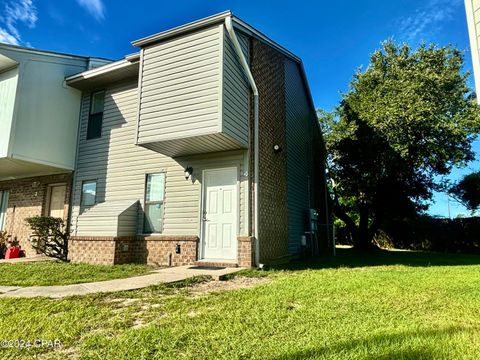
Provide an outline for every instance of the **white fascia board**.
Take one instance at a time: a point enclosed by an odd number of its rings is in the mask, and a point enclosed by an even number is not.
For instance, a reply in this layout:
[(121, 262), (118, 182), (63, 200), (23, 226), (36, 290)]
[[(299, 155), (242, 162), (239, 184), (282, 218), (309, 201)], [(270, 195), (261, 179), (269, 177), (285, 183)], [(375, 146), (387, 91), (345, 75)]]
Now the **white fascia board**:
[(57, 52), (53, 51), (30, 48), (14, 45), (4, 43), (0, 43), (0, 49), (3, 49), (13, 51), (30, 53), (37, 54), (45, 55), (55, 57), (65, 58), (72, 59), (81, 59), (86, 60), (89, 58), (86, 56), (76, 55)]
[(135, 57), (133, 55), (129, 55), (131, 61), (124, 59), (110, 63), (106, 65), (89, 70), (70, 76), (65, 79), (68, 85), (73, 84), (78, 81), (83, 80), (89, 79), (109, 72), (122, 69), (130, 66), (139, 60), (139, 56)]
[(209, 17), (198, 20), (161, 32), (139, 39), (131, 42), (132, 45), (138, 47), (143, 47), (152, 43), (185, 33), (199, 28), (204, 27), (218, 23), (224, 20), (225, 18), (233, 15), (231, 11), (226, 11), (221, 13), (213, 15)]

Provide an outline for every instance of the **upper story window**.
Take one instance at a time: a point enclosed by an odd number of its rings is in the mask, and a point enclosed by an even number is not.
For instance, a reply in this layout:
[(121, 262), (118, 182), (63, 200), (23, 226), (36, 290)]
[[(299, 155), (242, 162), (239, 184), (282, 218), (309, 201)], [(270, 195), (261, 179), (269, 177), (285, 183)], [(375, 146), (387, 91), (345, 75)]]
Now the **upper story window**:
[(87, 132), (87, 140), (91, 139), (100, 138), (102, 131), (102, 125), (104, 106), (105, 91), (99, 91), (91, 94), (90, 109), (88, 121)]
[(83, 206), (91, 206), (95, 205), (96, 201), (96, 194), (97, 182), (93, 180), (89, 180), (87, 181), (83, 181), (82, 183), (81, 204)]

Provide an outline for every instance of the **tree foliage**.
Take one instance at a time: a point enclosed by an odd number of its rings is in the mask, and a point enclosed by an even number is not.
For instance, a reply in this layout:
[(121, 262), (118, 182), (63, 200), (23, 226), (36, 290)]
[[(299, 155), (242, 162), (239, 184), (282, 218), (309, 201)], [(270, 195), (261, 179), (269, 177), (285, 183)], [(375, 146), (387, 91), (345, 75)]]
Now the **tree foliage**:
[(333, 180), (334, 210), (336, 216), (343, 219), (357, 247), (369, 247), (384, 218), (413, 213), (425, 207), (425, 201), (431, 198), (433, 191), (442, 187), (436, 181), (436, 176), (448, 174), (454, 166), (463, 166), (474, 157), (471, 144), (480, 128), (480, 112), (470, 97), (470, 90), (466, 84), (467, 74), (462, 74), (463, 57), (461, 52), (451, 46), (441, 47), (423, 45), (414, 51), (407, 45), (398, 45), (391, 41), (383, 43), (383, 48), (372, 55), (367, 69), (358, 71), (335, 113), (331, 114), (320, 112), (319, 116), (324, 130), (328, 156), (329, 177)]
[(470, 174), (465, 175), (460, 181), (450, 188), (449, 193), (458, 201), (462, 204), (469, 210), (473, 213), (480, 208), (480, 171), (478, 172), (474, 172)]
[(52, 257), (65, 261), (67, 260), (68, 250), (68, 233), (65, 228), (65, 225), (62, 219), (48, 216), (37, 216), (28, 218), (25, 220), (30, 226), (33, 232), (30, 241), (33, 248), (46, 255)]

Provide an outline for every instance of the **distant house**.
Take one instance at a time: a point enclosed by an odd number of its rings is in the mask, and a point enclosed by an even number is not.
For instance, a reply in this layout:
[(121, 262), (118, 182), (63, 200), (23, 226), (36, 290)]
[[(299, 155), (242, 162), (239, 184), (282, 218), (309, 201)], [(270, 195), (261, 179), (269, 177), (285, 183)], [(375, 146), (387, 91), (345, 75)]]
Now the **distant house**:
[(162, 265), (199, 264), (233, 266), (252, 266), (256, 264), (283, 261), (301, 255), (306, 246), (314, 249), (328, 246), (329, 211), (327, 207), (323, 141), (302, 64), (299, 58), (229, 12), (225, 12), (135, 41), (139, 51), (121, 60), (66, 76), (66, 86), (81, 98), (80, 121), (71, 202), (69, 257), (71, 261), (108, 264), (131, 262), (144, 262)]
[(24, 218), (37, 215), (51, 215), (67, 220), (69, 206), (70, 188), (75, 162), (78, 122), (81, 97), (81, 92), (64, 84), (65, 77), (85, 70), (92, 66), (105, 64), (104, 60), (29, 49), (4, 44), (0, 44), (0, 230), (5, 231), (18, 241), (28, 255), (33, 254), (28, 241), (30, 230)]
[(473, 69), (475, 81), (475, 85), (477, 96), (477, 100), (480, 105), (480, 0), (465, 0), (465, 4), (468, 27), (470, 40), (471, 52)]

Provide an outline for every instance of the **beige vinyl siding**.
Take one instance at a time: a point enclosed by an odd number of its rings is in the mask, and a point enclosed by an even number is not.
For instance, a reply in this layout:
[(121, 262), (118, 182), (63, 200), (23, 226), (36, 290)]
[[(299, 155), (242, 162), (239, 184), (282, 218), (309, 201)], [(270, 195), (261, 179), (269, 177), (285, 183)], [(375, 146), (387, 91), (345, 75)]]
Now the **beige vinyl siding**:
[[(79, 147), (73, 197), (72, 226), (73, 233), (85, 235), (99, 232), (106, 236), (119, 236), (119, 233), (128, 233), (128, 229), (123, 229), (111, 224), (111, 217), (105, 221), (84, 221), (81, 217), (93, 217), (100, 220), (103, 206), (114, 207), (121, 202), (125, 208), (139, 200), (140, 207), (137, 213), (136, 228), (138, 234), (143, 231), (143, 214), (145, 179), (147, 173), (165, 172), (166, 176), (164, 224), (163, 233), (171, 235), (200, 235), (200, 198), (202, 169), (209, 167), (216, 167), (238, 166), (243, 174), (244, 169), (245, 151), (241, 150), (175, 159), (135, 145), (137, 98), (137, 82), (131, 81), (106, 89), (102, 136), (98, 139), (86, 140), (90, 94), (84, 94), (82, 104)], [(97, 180), (97, 200), (100, 204), (81, 214), (80, 204), (81, 186), (83, 180)], [(245, 219), (246, 203), (244, 194), (246, 187), (246, 178), (242, 177), (240, 189), (240, 211), (241, 215), (240, 234), (245, 234), (244, 218)], [(194, 169), (194, 182), (185, 180), (184, 168), (189, 165)], [(117, 213), (122, 209), (116, 209)]]
[[(224, 41), (223, 92), (223, 131), (227, 134), (231, 136), (245, 146), (248, 146), (248, 130), (250, 102), (250, 87), (247, 79), (245, 76), (232, 42), (226, 30), (224, 30)], [(249, 38), (237, 31), (237, 37), (247, 60), (249, 63), (249, 53), (250, 47)]]
[(307, 229), (305, 227), (306, 217), (306, 213), (309, 207), (309, 192), (311, 192), (308, 187), (309, 177), (313, 165), (312, 156), (312, 142), (313, 124), (315, 116), (310, 109), (305, 89), (298, 66), (295, 62), (285, 59), (285, 85), (287, 148), (287, 175), (288, 179), (287, 188), (288, 208), (288, 246), (290, 254), (298, 254), (301, 250), (301, 237)]
[(168, 140), (175, 138), (183, 138), (219, 132), (221, 127), (221, 119), (219, 115), (221, 110), (221, 73), (222, 29), (219, 25), (154, 45), (144, 49), (141, 79), (142, 84), (138, 134), (138, 142), (142, 144)]
[(78, 218), (75, 232), (77, 236), (134, 236), (137, 232), (138, 202), (127, 201), (120, 202), (111, 201), (98, 204), (90, 208)]
[(0, 157), (7, 157), (9, 148), (11, 129), (13, 117), (15, 101), (15, 97), (17, 92), (18, 67), (0, 73), (0, 146)]

